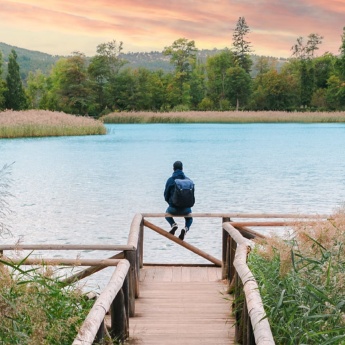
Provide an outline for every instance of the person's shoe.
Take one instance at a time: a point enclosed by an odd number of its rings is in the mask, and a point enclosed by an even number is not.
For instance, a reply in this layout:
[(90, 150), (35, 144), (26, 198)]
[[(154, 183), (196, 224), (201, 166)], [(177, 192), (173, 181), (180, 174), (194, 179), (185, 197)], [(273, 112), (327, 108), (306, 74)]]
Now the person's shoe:
[(188, 228), (186, 227), (182, 229), (180, 235), (179, 234), (179, 239), (184, 240), (185, 237), (188, 230)]
[(178, 226), (175, 222), (172, 226), (171, 230), (169, 232), (170, 234), (175, 235), (176, 230), (178, 229)]

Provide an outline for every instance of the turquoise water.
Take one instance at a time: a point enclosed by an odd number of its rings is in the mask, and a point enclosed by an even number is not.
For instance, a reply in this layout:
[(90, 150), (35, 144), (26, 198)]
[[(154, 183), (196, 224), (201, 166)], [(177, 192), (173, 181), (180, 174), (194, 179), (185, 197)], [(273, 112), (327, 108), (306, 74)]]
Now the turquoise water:
[[(8, 242), (15, 242), (19, 239), (24, 243), (108, 243), (121, 244), (126, 243), (130, 224), (136, 212), (164, 212), (166, 208), (163, 191), (166, 180), (172, 173), (172, 165), (175, 160), (183, 160), (185, 173), (196, 183), (196, 203), (193, 212), (296, 213), (329, 213), (342, 205), (345, 200), (345, 163), (343, 149), (345, 142), (345, 125), (340, 124), (154, 124), (150, 125), (108, 125), (108, 136), (98, 136), (0, 140), (0, 166), (14, 162), (12, 169), (13, 185), (10, 190), (16, 197), (9, 202), (14, 213), (5, 221), (12, 226), (13, 238), (2, 239)], [(197, 257), (164, 238), (147, 230), (145, 236), (145, 261), (200, 262)], [(195, 220), (186, 240), (220, 258), (220, 220), (199, 219)], [(154, 222), (168, 230), (167, 223), (157, 219)], [(86, 258), (92, 256), (99, 257), (99, 253), (83, 253)]]

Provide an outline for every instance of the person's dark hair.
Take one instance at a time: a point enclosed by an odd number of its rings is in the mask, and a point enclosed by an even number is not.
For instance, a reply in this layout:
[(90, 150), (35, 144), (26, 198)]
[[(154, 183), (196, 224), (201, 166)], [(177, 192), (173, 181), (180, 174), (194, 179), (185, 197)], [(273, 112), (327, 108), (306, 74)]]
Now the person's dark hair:
[(176, 170), (183, 170), (183, 165), (181, 161), (176, 161), (173, 165), (174, 172)]

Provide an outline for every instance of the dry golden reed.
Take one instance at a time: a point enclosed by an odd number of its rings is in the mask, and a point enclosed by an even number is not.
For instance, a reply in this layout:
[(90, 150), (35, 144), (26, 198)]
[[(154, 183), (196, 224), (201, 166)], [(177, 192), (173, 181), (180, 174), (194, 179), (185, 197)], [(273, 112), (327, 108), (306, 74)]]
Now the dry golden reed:
[(91, 118), (66, 114), (62, 112), (55, 112), (43, 110), (13, 111), (11, 110), (0, 112), (0, 138), (34, 137), (49, 136), (93, 135), (102, 134), (106, 134), (106, 129), (102, 122)]
[(273, 260), (274, 256), (279, 252), (280, 262), (280, 271), (282, 276), (289, 272), (293, 265), (292, 256), (292, 250), (297, 253), (305, 257), (320, 259), (325, 251), (335, 256), (345, 257), (345, 209), (340, 209), (326, 220), (322, 219), (306, 222), (296, 222), (291, 231), (287, 230), (284, 236), (270, 236), (263, 240), (257, 240), (258, 248), (258, 253), (263, 257), (269, 260)]
[(295, 112), (273, 111), (226, 111), (222, 112), (218, 111), (187, 111), (185, 112), (117, 112), (111, 113), (100, 118), (104, 123), (345, 123), (345, 112)]

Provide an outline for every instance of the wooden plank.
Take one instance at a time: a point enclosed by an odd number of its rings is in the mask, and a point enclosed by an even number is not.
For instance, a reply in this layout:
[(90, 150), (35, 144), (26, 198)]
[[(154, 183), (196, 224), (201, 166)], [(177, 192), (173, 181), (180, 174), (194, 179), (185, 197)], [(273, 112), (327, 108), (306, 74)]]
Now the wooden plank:
[[(154, 277), (154, 279), (146, 280), (140, 285), (141, 293), (140, 298), (136, 300), (136, 310), (135, 317), (130, 318), (130, 334), (129, 345), (139, 344), (144, 345), (148, 344), (181, 345), (213, 344), (217, 345), (234, 344), (234, 320), (231, 315), (231, 308), (232, 298), (228, 295), (224, 298), (227, 285), (218, 280), (213, 280), (221, 275), (221, 268), (212, 267), (181, 267), (171, 266), (166, 268), (168, 273), (157, 272), (156, 267), (144, 267), (146, 276)], [(171, 274), (172, 281), (166, 281)]]
[(172, 267), (172, 282), (176, 282), (181, 281), (182, 273), (182, 268), (181, 266), (179, 267)]

